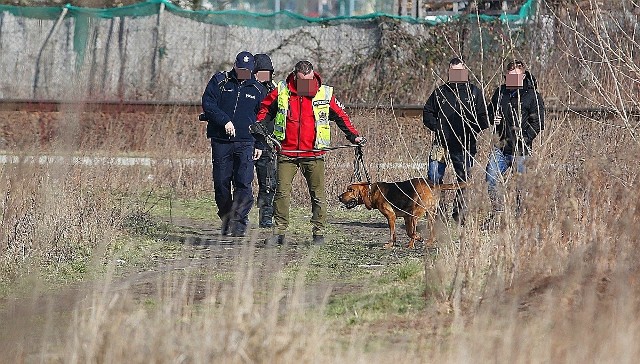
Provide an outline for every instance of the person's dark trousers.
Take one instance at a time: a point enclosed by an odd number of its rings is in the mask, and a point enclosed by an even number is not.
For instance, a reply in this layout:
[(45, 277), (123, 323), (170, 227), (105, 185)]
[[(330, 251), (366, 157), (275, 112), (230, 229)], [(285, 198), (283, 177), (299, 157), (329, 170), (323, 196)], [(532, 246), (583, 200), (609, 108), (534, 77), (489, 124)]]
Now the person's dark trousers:
[(289, 217), (293, 179), (300, 169), (307, 183), (308, 191), (311, 198), (312, 212), (311, 220), (313, 236), (324, 236), (324, 232), (326, 224), (327, 216), (326, 190), (325, 185), (324, 174), (325, 170), (323, 158), (291, 158), (280, 156), (278, 160), (277, 174), (278, 178), (278, 183), (274, 200), (274, 232), (278, 235), (285, 235), (289, 222)]
[(257, 205), (259, 209), (259, 227), (272, 227), (273, 223), (273, 202), (277, 184), (276, 165), (275, 156), (268, 151), (264, 151), (261, 157), (255, 162), (256, 172), (259, 187), (257, 199)]
[(229, 233), (236, 235), (244, 235), (248, 225), (248, 215), (253, 203), (252, 186), (254, 164), (252, 159), (254, 147), (254, 142), (221, 142), (212, 140), (211, 144), (212, 148), (214, 195), (218, 211), (218, 215), (222, 221), (222, 234)]
[[(459, 152), (451, 152), (450, 150), (449, 155), (458, 182), (467, 182), (470, 170), (473, 165), (473, 157), (468, 153), (463, 151)], [(452, 216), (455, 221), (462, 224), (467, 210), (467, 205), (464, 197), (465, 193), (465, 188), (462, 188), (456, 191), (456, 195), (454, 200)], [(445, 162), (441, 162), (430, 158), (429, 161), (428, 172), (427, 174), (430, 181), (435, 184), (442, 184), (447, 164)]]

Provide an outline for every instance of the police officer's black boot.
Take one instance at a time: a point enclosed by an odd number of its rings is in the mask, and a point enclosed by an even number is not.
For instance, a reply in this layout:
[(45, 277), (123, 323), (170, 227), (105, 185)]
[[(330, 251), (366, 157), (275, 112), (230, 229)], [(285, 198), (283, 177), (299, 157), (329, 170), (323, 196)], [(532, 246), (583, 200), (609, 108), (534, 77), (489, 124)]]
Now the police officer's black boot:
[(230, 222), (228, 218), (224, 217), (223, 219), (222, 217), (221, 231), (221, 235), (225, 236), (230, 235), (231, 231), (230, 226)]

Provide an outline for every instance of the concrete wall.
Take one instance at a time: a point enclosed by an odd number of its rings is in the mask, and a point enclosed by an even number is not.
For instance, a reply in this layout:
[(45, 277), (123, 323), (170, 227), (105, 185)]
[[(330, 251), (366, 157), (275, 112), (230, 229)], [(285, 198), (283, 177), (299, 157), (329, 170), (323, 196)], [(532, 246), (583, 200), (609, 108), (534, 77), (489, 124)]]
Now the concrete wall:
[(105, 99), (198, 101), (209, 78), (214, 71), (230, 69), (236, 53), (243, 50), (259, 53), (267, 53), (272, 56), (277, 77), (284, 77), (299, 59), (310, 59), (328, 82), (337, 69), (373, 52), (380, 38), (380, 31), (376, 22), (360, 23), (356, 25), (316, 26), (283, 30), (269, 30), (231, 26), (218, 26), (195, 21), (165, 12), (158, 16), (132, 18), (90, 19), (87, 33), (86, 50), (82, 59), (79, 44), (74, 44), (75, 18), (63, 20), (47, 40), (55, 22), (16, 17), (7, 13), (0, 13), (0, 75), (0, 99)]

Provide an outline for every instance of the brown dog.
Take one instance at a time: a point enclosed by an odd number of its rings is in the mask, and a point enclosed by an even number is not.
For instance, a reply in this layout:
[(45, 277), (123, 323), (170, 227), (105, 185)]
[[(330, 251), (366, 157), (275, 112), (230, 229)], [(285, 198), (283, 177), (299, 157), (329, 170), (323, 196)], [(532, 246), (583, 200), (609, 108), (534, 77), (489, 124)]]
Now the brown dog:
[(423, 241), (416, 229), (419, 218), (427, 213), (430, 226), (430, 236), (426, 246), (432, 246), (435, 238), (434, 222), (441, 190), (454, 190), (465, 187), (465, 183), (432, 185), (425, 178), (414, 178), (410, 180), (399, 182), (379, 182), (370, 184), (366, 182), (360, 182), (349, 185), (346, 191), (339, 196), (339, 200), (349, 209), (353, 208), (363, 203), (368, 210), (377, 209), (387, 218), (390, 231), (390, 240), (383, 246), (390, 249), (396, 242), (395, 223), (396, 217), (403, 217), (405, 221), (406, 231), (410, 239), (407, 247), (413, 249), (416, 241)]

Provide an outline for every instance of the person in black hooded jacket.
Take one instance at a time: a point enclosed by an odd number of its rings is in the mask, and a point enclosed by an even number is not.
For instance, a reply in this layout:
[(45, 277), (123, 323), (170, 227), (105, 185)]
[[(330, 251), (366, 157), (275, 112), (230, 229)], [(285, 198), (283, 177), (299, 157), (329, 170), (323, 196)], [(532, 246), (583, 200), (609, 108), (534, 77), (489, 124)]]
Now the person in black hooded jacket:
[[(428, 173), (429, 180), (435, 184), (442, 184), (446, 166), (446, 153), (449, 156), (458, 182), (466, 182), (477, 150), (476, 145), (477, 135), (488, 126), (487, 110), (482, 90), (468, 81), (468, 71), (461, 58), (453, 58), (449, 63), (449, 81), (432, 92), (423, 109), (423, 124), (435, 133), (429, 158)], [(452, 218), (457, 222), (463, 225), (466, 206), (464, 199), (464, 188), (457, 191), (453, 209)], [(440, 210), (444, 211), (443, 205)]]
[[(489, 110), (490, 119), (495, 127), (495, 132), (498, 137), (498, 142), (494, 147), (489, 157), (486, 169), (486, 180), (488, 184), (488, 191), (494, 213), (504, 211), (503, 199), (498, 192), (498, 185), (506, 171), (515, 164), (515, 171), (520, 174), (525, 173), (525, 162), (532, 150), (532, 144), (537, 135), (544, 129), (544, 105), (542, 97), (537, 91), (537, 84), (536, 80), (522, 61), (514, 60), (507, 64), (504, 84), (497, 88), (492, 97), (491, 106)], [(520, 192), (517, 196), (517, 209), (520, 209)]]
[[(260, 157), (255, 162), (255, 166), (258, 185), (257, 205), (259, 209), (259, 226), (262, 228), (269, 228), (273, 226), (273, 203), (277, 184), (276, 171), (276, 154), (273, 147), (267, 147)], [(254, 54), (255, 68), (254, 73), (256, 78), (265, 88), (267, 94), (276, 88), (273, 78), (274, 69), (271, 58), (266, 54)], [(267, 133), (272, 135), (274, 128), (274, 124), (273, 120), (263, 120)], [(264, 144), (268, 146), (268, 143), (265, 139)]]

